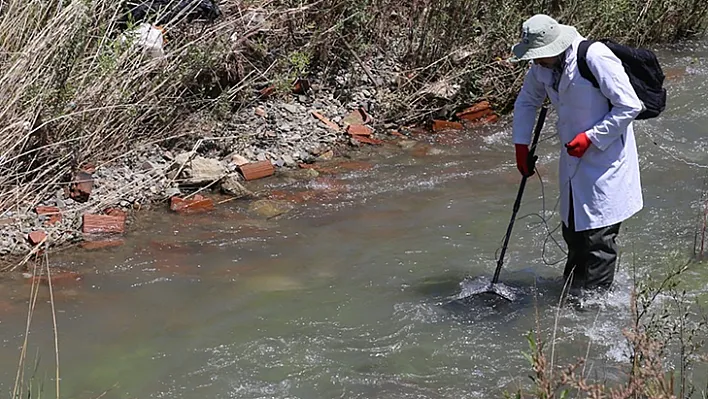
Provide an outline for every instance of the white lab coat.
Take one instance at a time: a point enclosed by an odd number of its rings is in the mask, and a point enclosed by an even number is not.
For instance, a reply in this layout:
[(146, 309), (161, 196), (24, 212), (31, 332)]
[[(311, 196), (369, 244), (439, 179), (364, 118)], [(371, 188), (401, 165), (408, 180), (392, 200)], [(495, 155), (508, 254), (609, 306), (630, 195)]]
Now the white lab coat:
[[(557, 90), (553, 90), (553, 74), (551, 70), (535, 64), (530, 67), (515, 105), (513, 123), (513, 143), (518, 144), (530, 144), (538, 110), (547, 94), (558, 115), (557, 130), (561, 144), (559, 164), (560, 210), (563, 223), (568, 226), (570, 189), (572, 189), (576, 231), (605, 227), (624, 221), (642, 209), (643, 205), (638, 158), (632, 122), (643, 108), (618, 58), (603, 43), (595, 43), (590, 46), (587, 55), (588, 66), (600, 84), (599, 90), (581, 76), (577, 64), (577, 47), (583, 38), (579, 37), (565, 52), (566, 61)], [(582, 132), (586, 132), (592, 144), (581, 158), (570, 156), (564, 146)], [(610, 111), (608, 99), (614, 105)]]

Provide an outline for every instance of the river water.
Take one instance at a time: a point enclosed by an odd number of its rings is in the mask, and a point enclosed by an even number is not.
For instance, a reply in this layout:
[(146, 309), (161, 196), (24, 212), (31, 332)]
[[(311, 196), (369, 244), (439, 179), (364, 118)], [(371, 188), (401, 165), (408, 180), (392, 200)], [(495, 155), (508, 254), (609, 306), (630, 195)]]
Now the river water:
[[(539, 175), (530, 180), (508, 250), (501, 281), (515, 289), (519, 298), (511, 303), (482, 297), (463, 301), (454, 299), (466, 286), (462, 282), (492, 276), (520, 179), (514, 165), (508, 118), (493, 127), (455, 135), (438, 146), (441, 153), (418, 151), (376, 156), (343, 173), (292, 186), (274, 178), (261, 182), (269, 190), (305, 190), (330, 194), (299, 203), (284, 217), (267, 220), (251, 217), (241, 202), (227, 202), (210, 214), (179, 216), (165, 212), (144, 213), (121, 247), (90, 252), (72, 251), (51, 257), (52, 265), (84, 273), (81, 282), (55, 288), (62, 398), (226, 398), (491, 398), (527, 385), (532, 371), (523, 354), (528, 350), (527, 333), (538, 326), (545, 341), (555, 333), (555, 362), (562, 365), (588, 353), (587, 373), (609, 381), (620, 379), (626, 352), (621, 330), (629, 324), (630, 288), (634, 277), (660, 276), (679, 259), (690, 255), (705, 170), (690, 163), (708, 165), (705, 137), (708, 133), (708, 48), (704, 41), (658, 50), (667, 71), (670, 106), (660, 118), (636, 123), (645, 201), (645, 210), (623, 225), (620, 240), (623, 250), (615, 292), (588, 312), (558, 306), (564, 251), (557, 213), (557, 141), (553, 133), (554, 113), (550, 111), (540, 150)], [(24, 334), (29, 285), (6, 276), (0, 294), (0, 398), (12, 389)], [(43, 286), (29, 336), (28, 363), (39, 360), (33, 383), (53, 398), (55, 371), (51, 312)], [(705, 290), (708, 275), (697, 268), (688, 272), (690, 293), (700, 297)], [(557, 242), (550, 239), (542, 215)]]

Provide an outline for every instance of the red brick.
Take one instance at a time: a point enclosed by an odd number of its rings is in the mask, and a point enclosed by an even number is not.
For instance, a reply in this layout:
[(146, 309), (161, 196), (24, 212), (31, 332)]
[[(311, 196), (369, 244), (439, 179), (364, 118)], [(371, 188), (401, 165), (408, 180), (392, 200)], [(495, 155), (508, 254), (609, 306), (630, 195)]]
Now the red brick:
[(266, 98), (270, 96), (275, 90), (275, 87), (273, 86), (268, 86), (268, 87), (261, 89), (260, 92), (261, 97)]
[(494, 123), (498, 121), (498, 116), (495, 114), (490, 114), (492, 115), (488, 115), (485, 119), (485, 123)]
[(473, 127), (477, 127), (485, 124), (494, 123), (499, 120), (498, 119), (498, 115), (492, 113), (483, 118), (477, 120), (471, 121), (466, 121), (466, 126), (470, 128)]
[(35, 211), (39, 215), (45, 215), (58, 214), (60, 213), (60, 209), (56, 207), (40, 206), (38, 206)]
[(460, 119), (468, 121), (475, 121), (479, 120), (483, 118), (491, 113), (491, 110), (482, 110), (480, 111), (468, 113), (465, 114), (460, 116)]
[(375, 139), (370, 137), (358, 135), (353, 135), (353, 138), (359, 142), (374, 145), (381, 145), (385, 142), (383, 140)]
[(49, 219), (46, 223), (46, 224), (51, 226), (55, 225), (60, 222), (61, 222), (62, 218), (62, 215), (60, 214), (52, 214)]
[(125, 229), (125, 222), (126, 218), (122, 216), (99, 215), (93, 214), (83, 214), (83, 224), (82, 229), (83, 233), (91, 234), (110, 233), (124, 233)]
[(368, 127), (364, 125), (358, 124), (354, 124), (347, 127), (347, 131), (350, 135), (355, 136), (369, 136), (371, 135), (373, 131)]
[(314, 116), (322, 122), (331, 129), (338, 132), (342, 129), (336, 124), (321, 114), (315, 111), (312, 111), (312, 115)]
[(186, 199), (186, 200), (176, 196), (172, 197), (170, 207), (171, 210), (180, 213), (185, 213), (189, 214), (209, 211), (214, 209), (214, 203), (212, 199), (206, 198), (199, 195), (195, 195), (193, 199)]
[(31, 245), (37, 245), (47, 238), (47, 234), (45, 232), (41, 231), (34, 231), (28, 234), (28, 241), (29, 241)]
[(304, 79), (297, 79), (294, 84), (292, 90), (294, 94), (305, 94), (310, 88), (310, 84), (308, 80)]
[(240, 166), (239, 168), (246, 181), (254, 180), (273, 175), (275, 172), (275, 168), (271, 162), (266, 160), (267, 161), (262, 161), (245, 164)]
[(95, 166), (93, 163), (89, 162), (87, 162), (80, 167), (80, 171), (81, 170), (89, 174), (93, 174), (95, 171)]
[[(456, 114), (457, 117), (462, 119), (473, 120), (486, 115), (492, 112), (490, 103), (486, 100), (478, 103)], [(481, 116), (473, 117), (469, 115), (475, 115), (477, 114), (481, 114)]]
[(128, 214), (124, 211), (118, 208), (109, 208), (104, 211), (106, 215), (126, 218)]
[(435, 120), (434, 119), (432, 129), (433, 127), (433, 131), (437, 132), (447, 130), (459, 130), (463, 129), (463, 125), (461, 123), (457, 122), (448, 121), (440, 120)]
[(36, 213), (39, 215), (50, 215), (49, 220), (45, 223), (48, 225), (54, 225), (62, 220), (62, 217), (60, 209), (56, 207), (46, 207), (40, 206), (36, 208)]

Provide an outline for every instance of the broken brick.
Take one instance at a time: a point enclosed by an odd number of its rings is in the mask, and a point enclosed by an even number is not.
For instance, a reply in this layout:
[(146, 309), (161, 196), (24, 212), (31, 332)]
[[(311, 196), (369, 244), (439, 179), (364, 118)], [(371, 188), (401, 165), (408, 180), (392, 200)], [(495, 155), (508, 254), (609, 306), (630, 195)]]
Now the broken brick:
[(463, 129), (463, 125), (461, 123), (457, 122), (448, 121), (440, 120), (435, 120), (434, 119), (432, 129), (433, 127), (433, 131), (437, 132), (447, 130), (459, 130)]
[(315, 111), (312, 111), (312, 115), (314, 116), (326, 125), (331, 129), (338, 132), (341, 130), (339, 126), (321, 114)]
[(266, 160), (267, 161), (262, 161), (245, 164), (240, 166), (239, 169), (244, 177), (246, 181), (254, 180), (273, 175), (275, 172), (275, 168), (271, 162)]
[(118, 208), (108, 208), (103, 212), (107, 215), (112, 216), (116, 216), (126, 218), (128, 214), (124, 211)]
[(80, 167), (80, 170), (85, 172), (89, 174), (91, 174), (95, 173), (95, 169), (96, 169), (94, 164), (90, 162), (87, 162)]
[(485, 117), (485, 123), (496, 123), (494, 122), (498, 121), (498, 115), (494, 114), (490, 114), (492, 115), (488, 115), (486, 119)]
[(51, 226), (55, 225), (60, 222), (61, 222), (62, 218), (62, 215), (60, 214), (52, 214), (49, 219), (46, 223)]
[(270, 96), (275, 90), (275, 87), (273, 86), (269, 86), (260, 90), (260, 93), (261, 97), (265, 98)]
[(214, 203), (212, 199), (206, 198), (200, 195), (196, 195), (191, 199), (183, 199), (179, 197), (175, 196), (171, 198), (170, 210), (181, 213), (189, 213), (187, 214), (209, 211), (214, 209)]
[(59, 208), (55, 207), (43, 206), (38, 206), (35, 210), (38, 215), (50, 215), (49, 219), (46, 224), (49, 225), (54, 225), (62, 220), (61, 212)]
[(481, 119), (485, 117), (491, 113), (491, 110), (481, 110), (483, 111), (479, 111), (471, 113), (467, 113), (459, 117), (460, 119), (468, 121), (476, 121)]
[(41, 231), (34, 231), (28, 234), (28, 241), (29, 241), (31, 245), (37, 245), (41, 243), (47, 238), (47, 234), (45, 232)]
[(297, 79), (294, 84), (292, 90), (294, 94), (305, 94), (310, 88), (310, 84), (308, 80), (304, 79)]
[(357, 142), (373, 145), (380, 145), (384, 144), (384, 141), (382, 140), (377, 139), (365, 136), (358, 135), (354, 135), (352, 136)]
[(94, 214), (83, 214), (83, 224), (82, 229), (83, 233), (91, 234), (112, 233), (124, 233), (125, 229), (125, 224), (126, 218), (122, 216), (100, 215)]
[(470, 121), (479, 119), (492, 113), (491, 107), (489, 102), (485, 100), (478, 103), (460, 112), (456, 113), (456, 116), (461, 119), (470, 120)]
[(480, 119), (473, 121), (466, 121), (465, 125), (468, 127), (477, 127), (485, 124), (494, 123), (499, 120), (498, 119), (498, 115), (492, 113), (488, 115), (482, 119)]
[(35, 210), (38, 215), (49, 215), (56, 214), (60, 213), (60, 209), (58, 207), (44, 206), (37, 206)]
[(347, 133), (348, 133), (353, 136), (369, 136), (371, 135), (373, 131), (369, 127), (359, 124), (352, 124), (354, 125), (349, 125), (347, 128)]
[(258, 116), (265, 118), (267, 115), (266, 111), (261, 107), (257, 107), (255, 110), (255, 114)]
[(396, 137), (403, 138), (408, 138), (405, 135), (397, 131), (391, 131), (389, 134)]
[(90, 195), (93, 187), (93, 179), (92, 175), (84, 171), (79, 171), (71, 185), (70, 190), (69, 197), (78, 202), (82, 203), (88, 201)]

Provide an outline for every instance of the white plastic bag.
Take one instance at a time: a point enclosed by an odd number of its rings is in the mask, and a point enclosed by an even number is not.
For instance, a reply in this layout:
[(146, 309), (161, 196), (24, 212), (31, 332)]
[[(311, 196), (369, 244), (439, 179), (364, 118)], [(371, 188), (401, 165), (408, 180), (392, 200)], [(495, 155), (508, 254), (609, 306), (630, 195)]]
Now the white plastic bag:
[(149, 55), (155, 58), (160, 58), (164, 57), (164, 41), (163, 32), (156, 27), (148, 23), (141, 23), (137, 28), (131, 31), (124, 33), (123, 38), (122, 36), (123, 41), (128, 40), (128, 35), (134, 41), (135, 45), (142, 47)]

